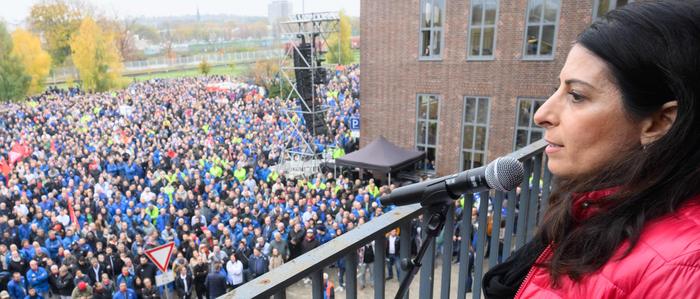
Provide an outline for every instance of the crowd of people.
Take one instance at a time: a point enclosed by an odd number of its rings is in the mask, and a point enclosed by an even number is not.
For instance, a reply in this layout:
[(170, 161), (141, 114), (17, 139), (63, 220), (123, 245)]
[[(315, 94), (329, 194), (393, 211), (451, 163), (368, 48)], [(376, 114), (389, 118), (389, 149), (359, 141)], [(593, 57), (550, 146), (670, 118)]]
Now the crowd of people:
[[(300, 151), (308, 139), (317, 152), (337, 147), (349, 151), (358, 144), (348, 128), (349, 119), (359, 115), (359, 66), (347, 66), (336, 71), (327, 84), (318, 88), (319, 99), (328, 108), (326, 118), (329, 134), (323, 137), (312, 137), (304, 127), (300, 103), (269, 96), (264, 88), (218, 76), (135, 82), (124, 90), (102, 93), (83, 93), (79, 89), (61, 90), (54, 88), (21, 104), (0, 105), (0, 232), (0, 283), (11, 298), (158, 298), (162, 295), (154, 280), (160, 272), (143, 253), (146, 249), (170, 242), (176, 245), (171, 264), (176, 277), (171, 287), (179, 298), (212, 298), (255, 278), (383, 213), (377, 198), (387, 189), (370, 180), (365, 181), (331, 173), (319, 173), (309, 178), (293, 178), (275, 167), (287, 150)], [(212, 88), (231, 81), (229, 89)]]

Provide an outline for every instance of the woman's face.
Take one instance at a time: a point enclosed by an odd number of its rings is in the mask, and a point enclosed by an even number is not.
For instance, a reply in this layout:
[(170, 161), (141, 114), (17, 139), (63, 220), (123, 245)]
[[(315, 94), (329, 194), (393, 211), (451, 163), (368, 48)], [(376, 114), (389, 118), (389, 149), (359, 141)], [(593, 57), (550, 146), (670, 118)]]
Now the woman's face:
[(548, 156), (548, 166), (551, 172), (559, 177), (574, 178), (593, 173), (619, 157), (626, 151), (640, 146), (642, 127), (640, 123), (632, 121), (624, 111), (621, 92), (613, 81), (612, 75), (604, 61), (580, 45), (575, 45), (570, 52), (561, 73), (559, 86), (553, 95), (537, 111), (534, 118), (535, 122), (546, 130), (545, 138), (549, 144), (545, 151)]

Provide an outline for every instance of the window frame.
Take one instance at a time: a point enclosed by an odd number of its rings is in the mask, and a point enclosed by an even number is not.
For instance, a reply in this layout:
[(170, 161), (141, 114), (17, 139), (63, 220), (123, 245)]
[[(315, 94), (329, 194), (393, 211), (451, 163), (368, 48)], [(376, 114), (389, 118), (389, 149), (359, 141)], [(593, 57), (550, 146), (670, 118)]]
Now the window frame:
[[(592, 14), (592, 22), (596, 21), (598, 19), (603, 16), (597, 15), (600, 5), (601, 0), (594, 0)], [(608, 4), (608, 8), (606, 12), (606, 13), (614, 9), (618, 8), (617, 5), (618, 0), (611, 0)], [(627, 4), (625, 5), (635, 2), (635, 0), (628, 0)]]
[[(434, 169), (430, 170), (425, 167), (422, 170), (430, 172), (437, 172), (437, 164), (439, 137), (439, 124), (441, 108), (440, 101), (441, 103), (442, 97), (436, 93), (417, 93), (416, 96), (416, 118), (415, 116), (416, 123), (414, 135), (415, 144), (415, 148), (424, 151), (427, 159), (428, 148), (432, 148), (435, 152), (434, 163)], [(420, 111), (421, 97), (426, 97), (429, 99), (434, 96), (437, 103), (437, 108), (436, 119), (432, 120), (430, 117), (430, 99), (428, 102), (426, 113), (426, 117), (422, 118), (420, 115)], [(435, 144), (429, 144), (429, 126), (432, 122), (436, 125), (435, 140)], [(418, 125), (422, 120), (424, 123), (425, 135), (423, 140), (419, 141), (419, 129)]]
[[(467, 19), (467, 43), (466, 50), (467, 54), (466, 56), (468, 61), (486, 61), (495, 60), (495, 56), (497, 41), (498, 22), (500, 10), (500, 0), (472, 0), (470, 3), (470, 8), (469, 15)], [(484, 5), (486, 1), (495, 1), (496, 9), (494, 21), (494, 25), (485, 25), (485, 6), (482, 6), (482, 21), (480, 25), (477, 25), (481, 31), (480, 38), (480, 52), (483, 52), (484, 38), (484, 30), (488, 28), (493, 28), (494, 31), (492, 48), (493, 50), (491, 55), (471, 55), (471, 38), (472, 30), (476, 28), (472, 24), (472, 20), (474, 5), (475, 3)]]
[[(551, 54), (547, 55), (538, 54), (532, 55), (527, 54), (528, 42), (527, 44), (528, 38), (527, 34), (528, 32), (528, 27), (536, 25), (530, 25), (529, 17), (530, 7), (534, 0), (528, 0), (525, 15), (525, 23), (523, 35), (522, 60), (529, 61), (550, 61), (555, 59), (556, 54), (558, 33), (561, 11), (562, 0), (542, 0), (544, 4), (539, 22), (536, 23), (539, 29), (538, 33), (538, 37), (541, 41), (544, 26), (553, 25), (544, 21), (545, 15), (545, 9), (548, 2), (558, 1), (559, 3), (555, 19), (554, 26), (553, 41)], [(541, 44), (538, 42), (537, 51), (539, 53), (541, 49)]]
[[(527, 130), (527, 141), (524, 147), (530, 144), (534, 141), (531, 140), (533, 132), (540, 132), (544, 137), (544, 129), (534, 124), (534, 116), (536, 112), (534, 108), (536, 102), (541, 102), (540, 106), (545, 103), (546, 99), (535, 97), (518, 97), (516, 101), (516, 109), (514, 129), (513, 142), (513, 151), (518, 149), (517, 139), (519, 130)], [(520, 112), (521, 101), (530, 101), (530, 109), (529, 113), (531, 117), (528, 121), (528, 127), (519, 126)]]
[[(491, 120), (491, 105), (492, 101), (490, 97), (484, 96), (463, 96), (463, 103), (461, 128), (460, 159), (460, 167), (461, 171), (468, 170), (464, 168), (464, 160), (465, 154), (469, 153), (470, 155), (479, 154), (483, 154), (484, 166), (488, 160), (489, 129)], [(476, 142), (476, 134), (475, 134), (477, 127), (481, 127), (485, 128), (484, 149), (482, 150), (473, 148)], [(475, 107), (474, 122), (467, 122), (465, 119), (468, 99), (474, 99), (477, 104)], [(478, 123), (479, 113), (479, 103), (482, 99), (486, 101), (486, 123)], [(473, 130), (472, 137), (472, 147), (468, 149), (464, 147), (465, 131), (469, 127)], [(468, 169), (474, 168), (474, 160), (472, 159), (472, 163)]]
[[(420, 0), (418, 32), (418, 61), (439, 61), (443, 59), (442, 57), (445, 49), (445, 36), (444, 32), (446, 16), (446, 0)], [(441, 24), (438, 28), (433, 25), (433, 17), (434, 11), (432, 7), (434, 7), (434, 3), (441, 3)], [(423, 31), (430, 31), (430, 36), (429, 38), (430, 42), (429, 46), (431, 54), (427, 56), (423, 56)], [(431, 23), (428, 27), (424, 27), (422, 18), (423, 18), (425, 6), (426, 3), (431, 3)], [(431, 52), (435, 41), (434, 35), (436, 31), (440, 31), (440, 54), (435, 55)]]

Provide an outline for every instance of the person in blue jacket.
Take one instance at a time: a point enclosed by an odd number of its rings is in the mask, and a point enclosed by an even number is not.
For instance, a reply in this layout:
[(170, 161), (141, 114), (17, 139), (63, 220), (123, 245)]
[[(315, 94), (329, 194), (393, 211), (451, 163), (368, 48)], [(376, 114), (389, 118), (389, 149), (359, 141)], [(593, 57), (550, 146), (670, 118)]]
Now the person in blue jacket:
[(58, 253), (60, 247), (63, 245), (60, 237), (57, 237), (55, 231), (49, 231), (48, 235), (49, 237), (45, 242), (45, 248), (47, 248), (50, 256), (53, 259), (55, 259)]
[(26, 288), (26, 281), (19, 272), (14, 272), (12, 280), (8, 283), (7, 288), (9, 294), (11, 299), (23, 299), (26, 295), (25, 286)]
[(113, 299), (137, 299), (137, 296), (134, 290), (127, 288), (126, 282), (121, 282), (119, 285), (119, 290), (113, 294)]
[(32, 287), (29, 287), (27, 295), (22, 299), (48, 299), (48, 295), (44, 296), (38, 293), (36, 289)]
[(48, 298), (49, 286), (48, 280), (49, 276), (47, 271), (43, 267), (39, 267), (36, 260), (32, 260), (30, 263), (30, 270), (28, 270), (26, 274), (27, 282), (27, 286), (30, 288), (35, 288), (37, 292), (45, 298)]

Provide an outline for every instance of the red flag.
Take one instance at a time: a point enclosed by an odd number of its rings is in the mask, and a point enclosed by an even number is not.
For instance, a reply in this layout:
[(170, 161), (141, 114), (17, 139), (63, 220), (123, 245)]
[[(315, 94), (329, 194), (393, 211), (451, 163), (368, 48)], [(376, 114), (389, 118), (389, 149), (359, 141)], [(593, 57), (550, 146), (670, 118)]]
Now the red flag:
[(2, 158), (0, 158), (0, 172), (4, 175), (6, 183), (6, 186), (9, 187), (9, 182), (10, 180), (9, 175), (12, 170), (12, 165), (10, 165), (6, 159)]
[(9, 157), (10, 163), (14, 164), (18, 161), (22, 159), (22, 154), (19, 152), (13, 150), (9, 153)]
[(70, 197), (66, 197), (66, 198), (68, 205), (69, 216), (74, 227), (76, 227), (75, 228), (77, 232), (80, 228), (77, 218), (75, 215), (75, 214), (71, 198)]

